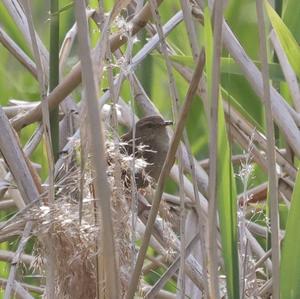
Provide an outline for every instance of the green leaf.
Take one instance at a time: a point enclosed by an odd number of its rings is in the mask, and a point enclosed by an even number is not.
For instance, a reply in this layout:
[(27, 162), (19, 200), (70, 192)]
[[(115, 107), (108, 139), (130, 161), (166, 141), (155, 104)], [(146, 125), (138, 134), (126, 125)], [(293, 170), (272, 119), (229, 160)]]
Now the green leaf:
[(300, 48), (297, 43), (297, 42), (292, 34), (288, 28), (277, 14), (270, 4), (265, 0), (265, 6), (271, 23), (278, 37), (283, 49), (285, 52), (291, 65), (298, 77), (300, 77)]
[(284, 22), (291, 32), (296, 39), (299, 44), (300, 41), (300, 34), (299, 25), (300, 5), (300, 1), (298, 0), (288, 0), (283, 15), (283, 20)]
[(0, 14), (1, 26), (4, 30), (17, 45), (30, 57), (32, 57), (31, 55), (31, 51), (27, 44), (25, 39), (23, 35), (20, 31), (12, 18), (8, 12), (5, 6), (1, 0), (0, 5)]
[[(225, 74), (236, 75), (244, 76), (243, 72), (241, 70), (239, 65), (232, 58), (228, 57), (221, 57), (221, 73)], [(284, 81), (285, 79), (280, 66), (278, 63), (268, 63), (269, 69), (270, 80), (280, 81)], [(192, 56), (174, 55), (169, 55), (172, 60), (172, 61), (177, 62), (184, 66), (188, 66), (192, 68), (194, 65), (194, 61)], [(254, 61), (255, 65), (260, 69), (261, 69), (261, 63), (258, 61)], [(158, 54), (153, 54), (153, 56), (157, 56), (163, 59), (162, 55)]]
[(280, 268), (280, 282), (281, 298), (297, 299), (300, 298), (300, 241), (299, 226), (300, 204), (300, 172), (298, 172), (294, 189), (292, 196), (291, 204), (286, 226), (286, 231), (285, 238), (283, 242), (282, 256)]
[(64, 6), (57, 11), (51, 14), (50, 12), (50, 16), (54, 16), (59, 15), (64, 12), (71, 9), (72, 7), (73, 9), (74, 3), (73, 2), (69, 3)]
[[(227, 286), (228, 299), (239, 298), (239, 268), (237, 243), (238, 245), (237, 228), (236, 193), (236, 187), (231, 160), (231, 151), (229, 141), (227, 135), (225, 119), (222, 101), (219, 99), (218, 111), (218, 154), (217, 185), (218, 211), (219, 213), (222, 247), (222, 251), (224, 260)], [(208, 88), (209, 94), (211, 89), (212, 81), (213, 43), (209, 9), (205, 9), (204, 14), (204, 27), (206, 54), (206, 69)]]

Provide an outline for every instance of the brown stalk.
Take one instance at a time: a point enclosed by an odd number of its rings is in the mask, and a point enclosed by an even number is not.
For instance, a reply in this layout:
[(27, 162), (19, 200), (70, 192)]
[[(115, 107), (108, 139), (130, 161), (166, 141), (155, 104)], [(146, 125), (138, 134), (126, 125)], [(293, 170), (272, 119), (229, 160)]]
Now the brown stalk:
[(21, 256), (25, 248), (25, 246), (29, 238), (31, 231), (32, 226), (32, 222), (27, 222), (21, 239), (17, 250), (11, 262), (11, 266), (8, 278), (4, 296), (4, 299), (10, 299), (14, 284), (18, 266), (20, 262)]
[[(16, 253), (8, 250), (2, 250), (1, 248), (0, 253), (0, 260), (2, 261), (11, 262), (13, 259)], [(26, 265), (26, 266), (30, 266), (34, 261), (34, 257), (31, 255), (26, 254), (22, 254), (21, 258), (20, 256), (20, 261)]]
[[(105, 155), (104, 139), (102, 126), (100, 121), (97, 103), (97, 90), (96, 79), (94, 75), (88, 35), (88, 27), (85, 10), (85, 4), (84, 0), (79, 0), (75, 2), (75, 12), (78, 29), (79, 53), (83, 68), (82, 70), (84, 90), (85, 90), (87, 112), (89, 119), (89, 126), (90, 136), (94, 136), (91, 140), (92, 158), (95, 174), (94, 184), (96, 197), (96, 206), (97, 220), (101, 217), (102, 231), (102, 237), (98, 239), (97, 245), (99, 250), (103, 248), (103, 253), (97, 255), (98, 281), (97, 286), (99, 298), (103, 282), (100, 278), (102, 277), (101, 268), (101, 263), (103, 258), (105, 277), (105, 288), (108, 298), (120, 298), (120, 278), (116, 258), (116, 254), (110, 202), (111, 196), (111, 192), (107, 176), (107, 163)], [(101, 61), (106, 51), (109, 29), (112, 19), (110, 15), (105, 23), (103, 30), (103, 34), (99, 43), (101, 50), (98, 57)], [(96, 72), (100, 79), (102, 77), (103, 67)]]
[(220, 298), (219, 287), (219, 281), (218, 268), (219, 262), (217, 244), (217, 205), (218, 197), (217, 186), (218, 176), (217, 172), (218, 166), (218, 118), (219, 96), (220, 74), (220, 60), (222, 48), (222, 30), (223, 8), (223, 0), (214, 3), (213, 12), (213, 23), (214, 27), (213, 34), (213, 54), (212, 77), (211, 95), (210, 116), (209, 120), (210, 122), (210, 133), (209, 156), (210, 161), (209, 174), (209, 193), (208, 216), (208, 251), (207, 249), (208, 257), (209, 283), (209, 295), (213, 298), (217, 299)]
[[(181, 254), (176, 258), (175, 258), (172, 264), (160, 278), (155, 284), (147, 293), (145, 297), (147, 299), (153, 299), (164, 286), (169, 279), (175, 274), (179, 267), (180, 266)], [(199, 240), (199, 234), (195, 236), (194, 237), (187, 245), (184, 252), (186, 257), (190, 254), (193, 248)]]
[[(38, 294), (42, 294), (44, 293), (44, 289), (40, 287), (34, 286), (27, 284), (14, 281), (13, 288), (15, 292), (16, 296), (14, 297), (19, 298), (30, 299), (34, 299), (29, 292), (30, 291), (34, 292)], [(8, 281), (6, 279), (0, 278), (0, 287), (2, 287), (2, 288), (7, 285)]]
[(35, 200), (39, 198), (39, 194), (41, 193), (42, 189), (39, 181), (38, 176), (28, 160), (25, 156), (21, 148), (17, 139), (16, 135), (10, 125), (9, 121), (6, 116), (2, 108), (0, 108), (0, 150), (10, 170), (13, 175), (18, 187), (24, 201), (24, 204), (28, 204)]
[(26, 68), (36, 79), (37, 77), (37, 72), (36, 67), (34, 63), (23, 51), (6, 33), (0, 26), (0, 41), (5, 48)]
[(262, 1), (256, 0), (256, 7), (260, 44), (260, 55), (262, 66), (263, 93), (262, 100), (265, 106), (265, 115), (267, 127), (267, 158), (268, 168), (269, 190), (269, 203), (271, 226), (271, 233), (272, 260), (273, 268), (272, 277), (273, 281), (272, 288), (272, 298), (276, 299), (280, 299), (280, 275), (279, 271), (280, 261), (280, 251), (279, 228), (278, 186), (278, 179), (276, 167), (275, 146), (275, 141), (273, 117), (273, 113), (274, 109), (271, 104), (271, 96), (268, 63), (266, 39), (263, 5)]
[[(154, 0), (150, 0), (150, 5), (153, 17), (155, 22), (156, 28), (157, 33), (159, 37), (161, 46), (161, 51), (165, 61), (169, 83), (169, 86), (172, 103), (172, 109), (173, 119), (175, 123), (177, 122), (179, 106), (178, 99), (179, 101), (179, 96), (178, 91), (176, 86), (171, 62), (170, 58), (168, 54), (168, 49), (167, 44), (165, 40), (158, 10)], [(185, 214), (186, 214), (184, 205), (185, 197), (184, 191), (183, 168), (183, 152), (181, 147), (179, 147), (177, 153), (179, 168), (179, 194), (181, 202), (180, 217), (180, 253), (181, 257), (180, 262), (180, 273), (178, 281), (179, 285), (181, 299), (184, 295), (185, 291), (185, 277), (184, 273), (185, 255), (185, 242), (186, 244), (185, 235)]]

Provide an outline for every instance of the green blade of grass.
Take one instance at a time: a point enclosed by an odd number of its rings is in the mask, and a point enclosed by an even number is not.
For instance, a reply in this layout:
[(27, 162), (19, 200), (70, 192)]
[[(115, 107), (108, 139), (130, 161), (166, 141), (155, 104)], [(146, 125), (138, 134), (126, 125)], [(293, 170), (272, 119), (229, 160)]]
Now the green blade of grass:
[[(55, 89), (55, 88), (59, 83), (59, 14), (57, 13), (59, 10), (59, 4), (58, 0), (52, 0), (50, 10), (51, 14), (50, 15), (50, 48), (49, 71), (49, 88), (50, 92)], [(59, 155), (59, 107), (55, 107), (50, 113), (51, 136), (52, 142), (52, 148), (55, 162), (56, 160), (57, 162)]]
[(276, 33), (285, 52), (291, 65), (298, 77), (299, 79), (300, 75), (300, 48), (297, 42), (292, 34), (288, 28), (277, 14), (270, 4), (266, 0), (265, 2), (265, 6), (271, 23)]
[[(241, 70), (239, 65), (235, 62), (233, 58), (227, 57), (221, 57), (221, 72), (224, 74), (237, 75), (244, 76), (243, 72)], [(285, 80), (285, 79), (280, 66), (278, 63), (269, 63), (270, 77), (271, 80), (276, 81), (281, 81)], [(180, 55), (173, 55), (169, 57), (174, 61), (179, 63), (185, 66), (188, 66), (192, 68), (194, 63), (193, 58), (192, 56)], [(261, 69), (261, 65), (259, 61), (254, 61), (255, 65), (260, 69)], [(153, 54), (153, 56), (161, 57), (161, 55), (159, 54)]]
[(298, 171), (290, 208), (287, 221), (285, 238), (283, 242), (282, 255), (280, 269), (280, 282), (281, 298), (297, 299), (300, 298), (300, 241), (299, 226), (300, 204), (300, 172)]
[(300, 1), (298, 0), (290, 0), (288, 1), (287, 1), (285, 9), (283, 15), (283, 20), (284, 22), (291, 32), (296, 39), (299, 44), (300, 40), (300, 36), (299, 23), (300, 5)]

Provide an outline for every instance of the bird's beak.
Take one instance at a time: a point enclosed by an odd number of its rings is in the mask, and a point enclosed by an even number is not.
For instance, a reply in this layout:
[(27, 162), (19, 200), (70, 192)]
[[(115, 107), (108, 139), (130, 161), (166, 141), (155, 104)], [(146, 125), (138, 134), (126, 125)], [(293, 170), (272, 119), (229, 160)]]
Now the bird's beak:
[(167, 120), (169, 121), (164, 121), (164, 126), (166, 126), (173, 125), (173, 121)]

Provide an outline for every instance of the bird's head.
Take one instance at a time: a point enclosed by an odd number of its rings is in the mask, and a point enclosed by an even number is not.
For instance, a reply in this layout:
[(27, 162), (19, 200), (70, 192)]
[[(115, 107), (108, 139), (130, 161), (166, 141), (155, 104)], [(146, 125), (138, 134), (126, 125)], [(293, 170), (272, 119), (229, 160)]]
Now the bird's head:
[(143, 137), (150, 138), (153, 136), (157, 136), (161, 133), (166, 132), (165, 128), (169, 125), (172, 125), (174, 123), (171, 121), (165, 121), (162, 117), (158, 116), (149, 116), (143, 118), (136, 123), (136, 137)]

